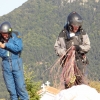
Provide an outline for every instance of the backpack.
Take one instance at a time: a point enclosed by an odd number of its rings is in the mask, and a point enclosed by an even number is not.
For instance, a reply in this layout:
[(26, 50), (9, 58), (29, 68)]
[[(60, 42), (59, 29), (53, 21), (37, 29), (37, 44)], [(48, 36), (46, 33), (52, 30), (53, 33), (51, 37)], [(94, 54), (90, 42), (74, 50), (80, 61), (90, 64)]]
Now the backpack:
[(66, 50), (67, 49), (71, 46), (74, 45), (71, 43), (75, 43), (73, 44), (76, 45), (81, 45), (83, 42), (83, 35), (85, 35), (87, 33), (82, 29), (76, 33), (76, 35), (78, 38), (77, 40), (75, 37), (71, 37), (69, 36), (69, 32), (65, 29), (64, 29), (60, 32), (59, 37), (64, 37), (65, 42), (66, 46)]

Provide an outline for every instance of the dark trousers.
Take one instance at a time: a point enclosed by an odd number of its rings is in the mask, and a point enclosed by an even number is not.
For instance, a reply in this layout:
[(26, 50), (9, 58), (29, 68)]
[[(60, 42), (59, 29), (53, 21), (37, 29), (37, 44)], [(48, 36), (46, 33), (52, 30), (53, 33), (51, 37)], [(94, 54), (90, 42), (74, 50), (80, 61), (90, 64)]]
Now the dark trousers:
[(83, 76), (82, 75), (82, 80), (83, 82), (81, 83), (86, 84), (88, 85), (88, 72), (86, 63), (83, 62), (82, 59), (77, 59), (76, 61), (78, 69), (80, 70)]
[(77, 66), (82, 73), (84, 76), (86, 72), (86, 66), (82, 61), (81, 59), (78, 59), (76, 60)]

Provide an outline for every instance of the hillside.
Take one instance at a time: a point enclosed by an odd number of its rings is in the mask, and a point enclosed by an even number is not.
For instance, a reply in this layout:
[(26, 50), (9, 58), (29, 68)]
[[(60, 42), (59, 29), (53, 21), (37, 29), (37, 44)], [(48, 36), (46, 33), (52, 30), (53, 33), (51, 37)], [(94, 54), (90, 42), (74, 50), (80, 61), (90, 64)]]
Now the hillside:
[[(94, 80), (98, 80), (100, 76), (99, 69), (100, 71), (100, 51), (99, 47), (100, 43), (99, 41), (100, 37), (100, 27), (99, 29), (100, 23), (99, 24), (100, 16), (99, 18), (100, 14), (100, 1), (97, 2), (93, 0), (85, 2), (85, 0), (83, 3), (83, 0), (73, 0), (73, 2), (67, 2), (70, 0), (28, 0), (28, 1), (18, 8), (14, 10), (8, 14), (1, 17), (0, 18), (0, 23), (7, 20), (7, 21), (11, 22), (13, 29), (13, 30), (17, 30), (21, 32), (24, 45), (24, 49), (22, 55), (23, 60), (24, 64), (30, 67), (34, 70), (36, 76), (36, 80), (42, 80), (44, 81), (49, 79), (49, 75), (50, 68), (55, 62), (57, 58), (57, 57), (54, 51), (54, 46), (53, 48), (56, 39), (59, 33), (62, 29), (66, 22), (67, 16), (71, 11), (75, 11), (77, 12), (83, 17), (84, 21), (83, 27), (87, 32), (90, 38), (91, 44), (91, 49), (88, 55), (89, 63), (90, 63), (88, 67), (89, 71), (89, 77), (93, 79)], [(2, 81), (2, 77), (1, 75), (1, 79)], [(4, 84), (2, 83), (0, 83), (0, 84)], [(1, 92), (1, 87), (0, 90)]]

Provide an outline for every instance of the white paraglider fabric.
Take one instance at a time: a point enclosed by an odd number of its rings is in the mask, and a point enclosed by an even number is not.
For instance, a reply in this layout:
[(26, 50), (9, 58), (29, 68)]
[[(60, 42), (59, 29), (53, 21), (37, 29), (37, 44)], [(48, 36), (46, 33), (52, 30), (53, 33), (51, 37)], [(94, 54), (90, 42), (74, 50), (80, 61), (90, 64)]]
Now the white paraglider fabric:
[(54, 100), (100, 100), (100, 95), (97, 91), (97, 90), (87, 85), (81, 84), (83, 85), (80, 85), (74, 86), (68, 89), (65, 89), (61, 91), (55, 96)]

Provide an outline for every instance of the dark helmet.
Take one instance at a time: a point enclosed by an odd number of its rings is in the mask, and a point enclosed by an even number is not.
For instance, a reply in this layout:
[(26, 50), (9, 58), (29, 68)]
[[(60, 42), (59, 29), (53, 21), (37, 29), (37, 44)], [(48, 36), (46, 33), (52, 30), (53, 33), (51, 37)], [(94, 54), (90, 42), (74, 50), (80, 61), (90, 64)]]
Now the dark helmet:
[(10, 34), (12, 31), (12, 30), (11, 26), (9, 22), (3, 22), (0, 26), (0, 32), (2, 33), (6, 33)]
[(73, 25), (81, 27), (83, 22), (83, 20), (81, 16), (76, 12), (72, 12), (68, 15), (67, 20), (67, 24), (69, 25)]

